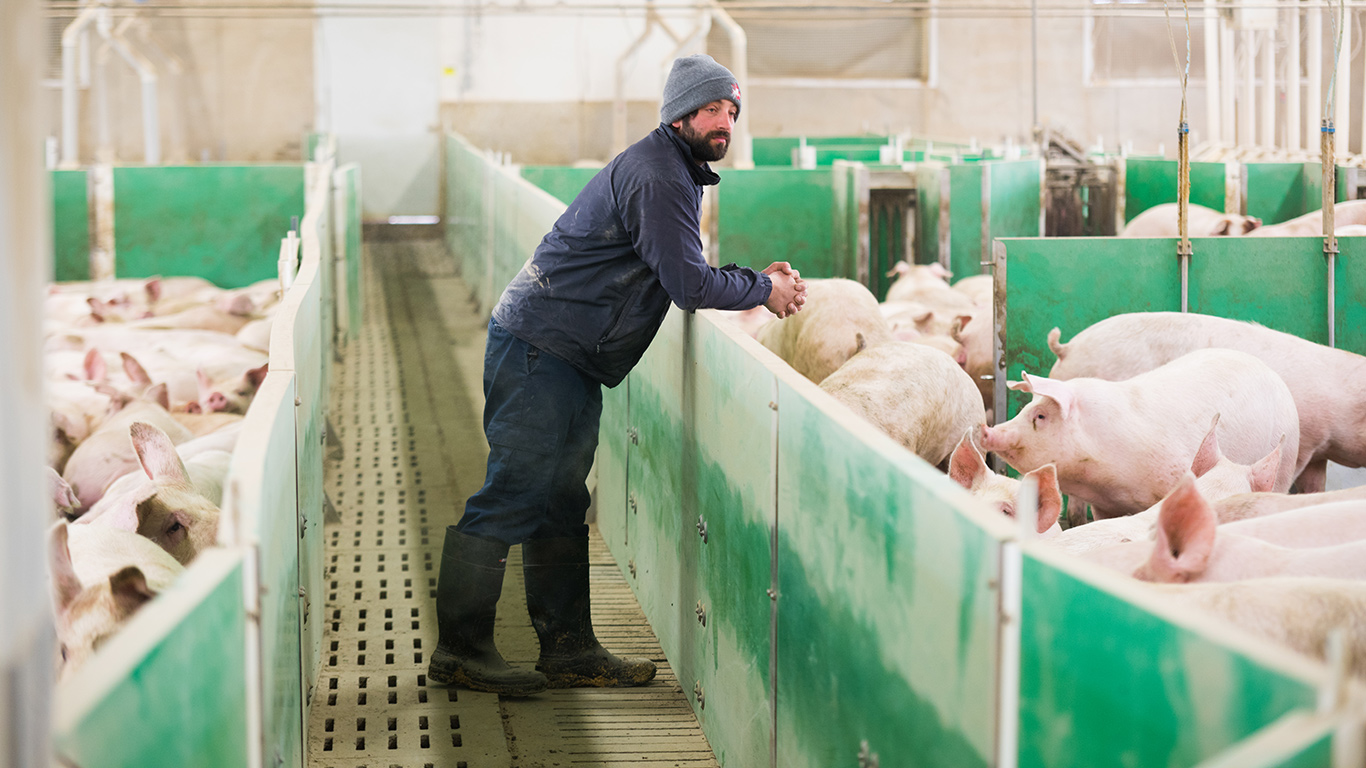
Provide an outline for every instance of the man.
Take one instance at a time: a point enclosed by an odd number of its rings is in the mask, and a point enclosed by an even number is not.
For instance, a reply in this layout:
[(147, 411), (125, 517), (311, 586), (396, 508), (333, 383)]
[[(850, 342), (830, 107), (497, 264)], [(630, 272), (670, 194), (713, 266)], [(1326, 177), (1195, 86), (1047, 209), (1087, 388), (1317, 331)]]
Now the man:
[[(653, 679), (656, 665), (646, 659), (621, 659), (604, 650), (594, 636), (589, 614), (587, 511), (590, 499), (585, 483), (597, 445), (603, 385), (616, 387), (644, 354), (672, 302), (688, 312), (700, 308), (747, 309), (763, 305), (782, 319), (801, 309), (806, 291), (798, 272), (779, 262), (760, 272), (731, 265), (717, 269), (705, 263), (699, 235), (702, 188), (720, 180), (706, 163), (724, 158), (740, 108), (741, 92), (732, 74), (705, 54), (676, 59), (665, 86), (659, 128), (609, 162), (578, 195), (502, 295), (489, 324), (484, 376), (484, 426), (490, 447), (485, 485), (468, 501), (463, 518), (446, 533), (437, 594), (439, 641), (428, 668), (431, 680), (507, 695), (528, 696), (550, 687), (641, 685)], [(528, 609), (542, 648), (535, 671), (510, 668), (493, 645), (494, 616), (510, 546), (522, 542)]]

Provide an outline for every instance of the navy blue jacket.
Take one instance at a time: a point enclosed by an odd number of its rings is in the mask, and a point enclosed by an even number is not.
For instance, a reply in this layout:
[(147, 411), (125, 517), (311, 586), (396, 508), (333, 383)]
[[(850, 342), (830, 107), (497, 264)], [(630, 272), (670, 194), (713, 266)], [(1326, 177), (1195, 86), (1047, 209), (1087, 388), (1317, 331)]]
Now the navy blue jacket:
[(694, 163), (689, 146), (666, 124), (662, 125), (620, 154), (589, 181), (506, 289), (493, 313), (494, 320), (516, 337), (567, 362), (607, 386), (616, 386), (639, 360), (655, 336), (671, 302), (690, 312), (700, 308), (749, 309), (767, 302), (773, 284), (767, 275), (731, 264), (719, 269), (707, 265), (700, 242), (700, 209), (703, 187), (721, 180), (707, 165)]

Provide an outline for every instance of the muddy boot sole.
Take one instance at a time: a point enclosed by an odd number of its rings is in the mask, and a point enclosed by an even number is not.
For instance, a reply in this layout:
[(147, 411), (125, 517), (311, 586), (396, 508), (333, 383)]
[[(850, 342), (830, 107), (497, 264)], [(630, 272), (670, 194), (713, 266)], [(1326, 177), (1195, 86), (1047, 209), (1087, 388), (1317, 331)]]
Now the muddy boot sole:
[(479, 665), (469, 665), (439, 649), (433, 653), (427, 673), (428, 680), (439, 684), (460, 686), (471, 690), (515, 697), (524, 697), (541, 693), (549, 687), (548, 680), (543, 674), (509, 667), (499, 670), (481, 670)]
[(631, 687), (644, 685), (653, 681), (657, 673), (657, 666), (647, 660), (636, 660), (612, 667), (584, 668), (576, 669), (543, 664), (538, 664), (536, 668), (545, 675), (551, 689), (591, 687)]

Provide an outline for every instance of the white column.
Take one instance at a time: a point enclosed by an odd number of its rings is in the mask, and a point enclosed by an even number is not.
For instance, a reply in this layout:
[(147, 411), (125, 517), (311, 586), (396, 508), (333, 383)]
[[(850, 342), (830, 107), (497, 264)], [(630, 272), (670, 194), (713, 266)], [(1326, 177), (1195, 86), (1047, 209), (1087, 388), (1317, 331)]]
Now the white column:
[(1221, 13), (1219, 19), (1221, 71), (1222, 76), (1220, 93), (1223, 135), (1223, 143), (1230, 147), (1237, 143), (1236, 130), (1237, 122), (1235, 104), (1235, 93), (1237, 74), (1234, 64), (1234, 34)]
[(1240, 90), (1238, 144), (1244, 146), (1254, 146), (1256, 142), (1255, 130), (1256, 120), (1255, 92), (1256, 64), (1255, 32), (1248, 30), (1242, 30), (1240, 36), (1240, 47), (1243, 53), (1243, 65), (1241, 75), (1243, 79)]
[(1204, 134), (1212, 141), (1223, 141), (1223, 130), (1221, 122), (1220, 84), (1219, 17), (1214, 0), (1205, 0), (1204, 12), (1206, 91), (1207, 125)]
[(1292, 5), (1286, 12), (1287, 50), (1284, 65), (1285, 74), (1284, 78), (1286, 97), (1286, 129), (1284, 147), (1292, 152), (1301, 148), (1301, 119), (1300, 102), (1302, 95), (1300, 81), (1300, 13), (1298, 8)]
[(1275, 31), (1267, 31), (1258, 34), (1261, 42), (1262, 90), (1260, 140), (1261, 145), (1269, 148), (1276, 147), (1276, 112), (1277, 90), (1275, 63)]
[(1339, 158), (1348, 153), (1348, 140), (1350, 132), (1350, 115), (1351, 33), (1351, 11), (1345, 14), (1338, 31), (1341, 36), (1341, 53), (1338, 60), (1334, 118), (1336, 133), (1335, 149)]
[(1310, 153), (1317, 154), (1320, 143), (1320, 122), (1323, 116), (1323, 88), (1326, 74), (1323, 61), (1323, 49), (1324, 33), (1322, 13), (1311, 1), (1305, 12), (1305, 24), (1307, 35), (1306, 67), (1307, 85), (1305, 95), (1305, 147)]
[(50, 190), (41, 149), (43, 141), (40, 81), (45, 61), (45, 23), (38, 0), (5, 0), (0, 3), (0, 101), (5, 111), (0, 123), (0, 362), (0, 514), (0, 594), (4, 595), (4, 619), (0, 623), (0, 699), (0, 749), (14, 765), (49, 765), (52, 758), (48, 744), (53, 638), (46, 571), (46, 528), (52, 517), (49, 492), (43, 474), (46, 418), (42, 394), (41, 325), (43, 287), (51, 272)]

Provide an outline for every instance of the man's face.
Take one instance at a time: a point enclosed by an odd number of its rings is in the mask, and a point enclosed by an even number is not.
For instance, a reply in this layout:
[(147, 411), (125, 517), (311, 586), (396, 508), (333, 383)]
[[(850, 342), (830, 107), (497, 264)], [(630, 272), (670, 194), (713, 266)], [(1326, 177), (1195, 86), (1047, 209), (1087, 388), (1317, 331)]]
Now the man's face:
[(685, 117), (674, 125), (679, 131), (679, 135), (689, 144), (693, 156), (696, 160), (705, 162), (718, 161), (724, 157), (730, 145), (731, 133), (739, 110), (734, 103), (728, 100), (717, 100), (701, 107), (694, 116)]

